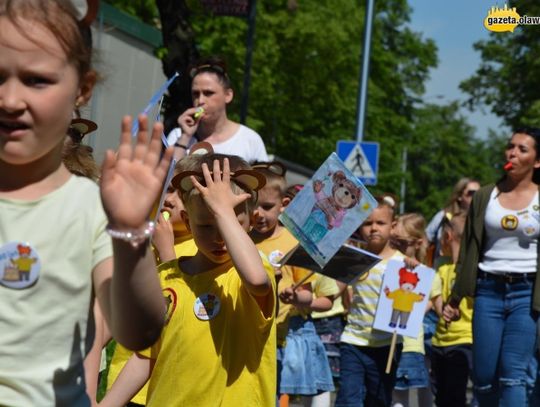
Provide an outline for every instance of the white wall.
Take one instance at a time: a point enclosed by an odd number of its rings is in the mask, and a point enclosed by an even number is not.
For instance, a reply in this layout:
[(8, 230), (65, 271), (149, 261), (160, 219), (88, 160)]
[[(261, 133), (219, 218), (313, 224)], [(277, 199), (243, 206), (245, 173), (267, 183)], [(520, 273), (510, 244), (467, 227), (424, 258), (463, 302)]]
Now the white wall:
[(98, 23), (93, 26), (93, 36), (94, 47), (97, 51), (95, 67), (104, 78), (95, 89), (90, 105), (82, 111), (82, 115), (98, 123), (98, 130), (90, 135), (86, 143), (93, 147), (96, 161), (101, 163), (106, 149), (116, 149), (119, 142), (121, 118), (127, 114), (135, 116), (143, 110), (151, 97), (166, 79), (162, 71), (161, 61), (152, 55), (152, 47), (110, 26), (104, 25), (101, 31)]

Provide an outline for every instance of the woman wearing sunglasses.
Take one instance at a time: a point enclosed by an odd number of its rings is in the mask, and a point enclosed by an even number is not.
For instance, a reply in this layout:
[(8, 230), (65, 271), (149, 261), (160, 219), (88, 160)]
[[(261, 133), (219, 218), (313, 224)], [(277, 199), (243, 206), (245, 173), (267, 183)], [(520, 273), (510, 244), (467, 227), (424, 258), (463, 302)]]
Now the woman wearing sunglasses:
[(234, 94), (229, 76), (226, 71), (225, 63), (220, 59), (214, 57), (199, 61), (189, 71), (191, 79), (191, 91), (193, 103), (193, 107), (188, 109), (179, 116), (177, 120), (179, 127), (172, 130), (167, 137), (169, 144), (175, 144), (175, 158), (179, 159), (186, 155), (191, 146), (200, 141), (205, 141), (210, 143), (216, 153), (240, 156), (248, 162), (261, 161), (268, 161), (267, 153), (263, 142), (259, 134), (245, 126), (230, 120), (227, 116), (227, 106), (233, 100)]
[(473, 381), (480, 406), (527, 406), (526, 393), (527, 369), (533, 359), (535, 350), (537, 313), (540, 309), (540, 287), (536, 283), (536, 275), (540, 265), (538, 253), (538, 238), (540, 234), (539, 192), (540, 168), (540, 128), (522, 128), (514, 132), (507, 145), (505, 153), (505, 176), (495, 184), (485, 186), (475, 194), (469, 210), (456, 269), (456, 279), (452, 293), (443, 311), (443, 317), (449, 323), (459, 318), (459, 303), (465, 297), (474, 297), (473, 326)]

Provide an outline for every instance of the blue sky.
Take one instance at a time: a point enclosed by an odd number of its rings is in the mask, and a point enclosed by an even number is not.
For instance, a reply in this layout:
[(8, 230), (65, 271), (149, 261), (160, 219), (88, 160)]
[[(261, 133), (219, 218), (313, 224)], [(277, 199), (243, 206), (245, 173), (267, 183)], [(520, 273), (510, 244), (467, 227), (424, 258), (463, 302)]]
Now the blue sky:
[[(437, 43), (439, 63), (438, 67), (431, 72), (431, 78), (427, 84), (425, 102), (438, 103), (455, 100), (463, 101), (467, 98), (458, 88), (460, 82), (469, 77), (475, 72), (480, 62), (480, 54), (472, 49), (473, 43), (479, 40), (488, 38), (489, 32), (483, 27), (483, 21), (492, 6), (503, 6), (505, 2), (485, 0), (454, 0), (450, 1), (436, 0), (409, 0), (409, 4), (413, 9), (410, 26), (414, 31), (422, 33), (424, 38), (431, 38)], [(469, 123), (476, 127), (477, 137), (486, 138), (489, 127), (498, 130), (509, 130), (502, 126), (500, 119), (486, 111), (486, 115), (479, 111), (471, 112), (467, 109), (462, 110)], [(509, 33), (501, 33), (500, 35), (509, 35)], [(444, 95), (443, 100), (438, 95)]]

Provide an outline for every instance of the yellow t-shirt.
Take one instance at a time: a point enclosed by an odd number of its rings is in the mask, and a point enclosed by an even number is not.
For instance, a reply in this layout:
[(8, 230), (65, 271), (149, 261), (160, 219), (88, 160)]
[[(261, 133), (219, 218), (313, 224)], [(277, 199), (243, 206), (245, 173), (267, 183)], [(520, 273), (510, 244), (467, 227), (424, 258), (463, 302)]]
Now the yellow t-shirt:
[[(200, 407), (213, 406), (275, 406), (276, 352), (274, 312), (265, 317), (256, 301), (243, 286), (241, 279), (234, 267), (224, 266), (196, 275), (186, 275), (180, 269), (177, 261), (160, 265), (160, 276), (169, 305), (167, 323), (158, 342), (151, 348), (151, 356), (155, 362), (148, 389), (147, 406), (196, 406)], [(275, 289), (274, 272), (270, 263), (262, 261)], [(270, 310), (276, 306), (271, 300)]]
[[(107, 391), (109, 391), (115, 381), (126, 363), (133, 354), (133, 352), (118, 344), (116, 346), (111, 360), (107, 377)], [(175, 244), (174, 249), (177, 257), (188, 256), (192, 256), (196, 254), (197, 248), (193, 239), (179, 238), (181, 239), (175, 239)], [(136, 395), (131, 400), (133, 403), (145, 405), (146, 401), (148, 386), (147, 382)]]
[[(419, 334), (417, 338), (403, 337), (403, 352), (414, 352), (418, 353), (425, 354), (423, 325), (421, 324)], [(436, 273), (433, 279), (432, 286), (430, 293), (430, 299), (432, 300), (437, 297), (441, 295), (442, 290), (441, 279)]]
[(393, 303), (392, 308), (399, 311), (404, 312), (411, 312), (413, 308), (415, 302), (419, 302), (423, 300), (424, 297), (422, 295), (412, 292), (408, 292), (401, 289), (397, 289), (387, 294), (387, 298), (392, 299)]
[[(439, 320), (436, 331), (432, 340), (432, 345), (441, 347), (462, 344), (472, 344), (472, 328), (473, 306), (473, 299), (469, 297), (464, 297), (458, 306), (462, 317), (458, 320), (452, 322), (447, 326), (442, 318)], [(447, 264), (440, 267), (437, 272), (441, 279), (443, 288), (442, 292), (444, 304), (447, 301), (451, 293), (455, 280), (455, 264)]]
[[(261, 252), (265, 254), (271, 264), (276, 267), (282, 258), (296, 246), (298, 242), (290, 232), (285, 228), (281, 226), (281, 230), (277, 235), (264, 240), (255, 245)], [(276, 318), (277, 346), (284, 346), (288, 330), (288, 324), (290, 316), (300, 314), (292, 304), (285, 304), (279, 301), (278, 312)], [(289, 266), (283, 266), (281, 269), (281, 278), (277, 286), (278, 293), (284, 289), (292, 286), (307, 276), (311, 271), (302, 268)], [(307, 284), (313, 279), (309, 278), (306, 282)]]

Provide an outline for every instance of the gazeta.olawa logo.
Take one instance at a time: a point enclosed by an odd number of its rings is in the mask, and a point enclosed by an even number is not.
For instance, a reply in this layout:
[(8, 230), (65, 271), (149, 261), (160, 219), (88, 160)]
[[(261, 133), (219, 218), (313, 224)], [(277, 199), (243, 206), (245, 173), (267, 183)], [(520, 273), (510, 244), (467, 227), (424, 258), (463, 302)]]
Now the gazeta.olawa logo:
[(520, 17), (515, 7), (509, 9), (506, 3), (503, 8), (501, 8), (494, 6), (490, 9), (484, 21), (484, 25), (487, 30), (494, 32), (513, 32), (518, 25), (540, 25), (540, 17), (534, 17), (525, 15)]

